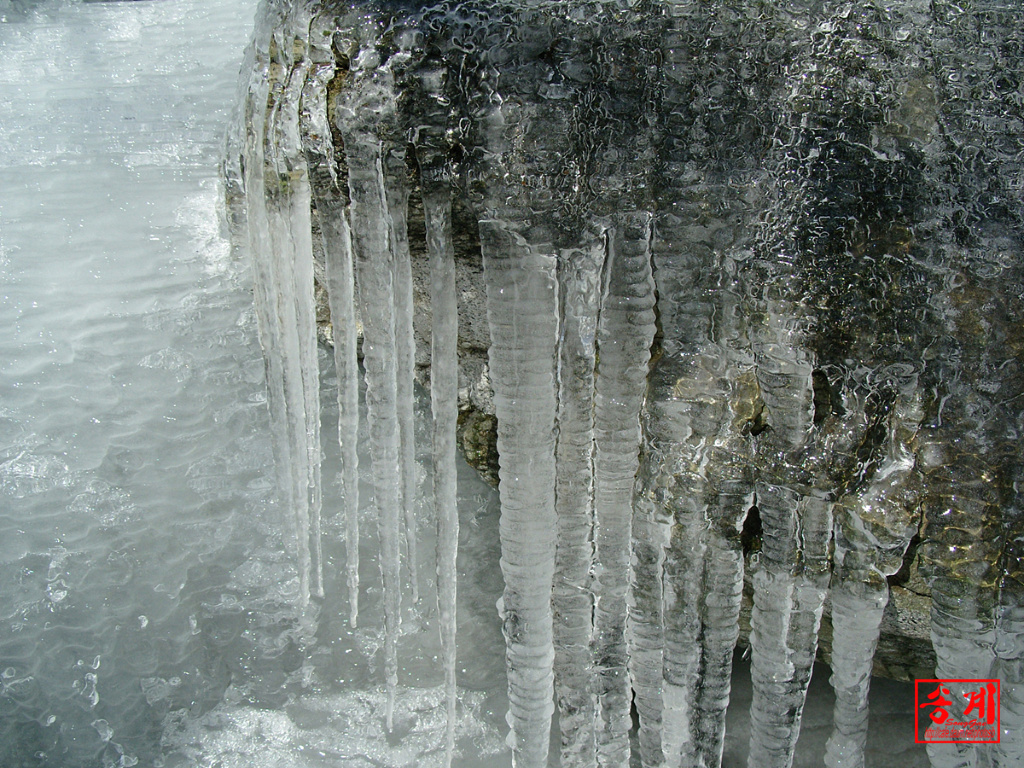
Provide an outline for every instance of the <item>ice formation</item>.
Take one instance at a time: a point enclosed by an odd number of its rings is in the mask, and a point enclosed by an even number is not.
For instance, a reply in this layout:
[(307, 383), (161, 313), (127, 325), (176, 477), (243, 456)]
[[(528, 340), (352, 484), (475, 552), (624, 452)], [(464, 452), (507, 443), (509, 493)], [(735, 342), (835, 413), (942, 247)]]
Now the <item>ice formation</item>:
[[(410, 252), (429, 254), (433, 321), (430, 355), (438, 610), (446, 675), (449, 761), (455, 745), (455, 433), (458, 341), (452, 209), (456, 202), (475, 217), (484, 267), (500, 460), (502, 600), (514, 762), (518, 766), (546, 766), (551, 715), (558, 704), (563, 766), (626, 766), (634, 704), (643, 766), (719, 766), (744, 577), (744, 524), (761, 523), (753, 555), (751, 767), (791, 766), (826, 597), (832, 594), (835, 725), (825, 760), (833, 768), (862, 766), (870, 670), (888, 587), (916, 533), (932, 594), (932, 632), (940, 678), (1000, 677), (1003, 686), (1002, 741), (995, 745), (930, 747), (934, 766), (1019, 765), (1024, 758), (1024, 604), (1021, 579), (1020, 435), (1024, 420), (1021, 138), (1024, 134), (1024, 16), (997, 1), (748, 3), (740, 0), (529, 0), (417, 3), (268, 0), (260, 12), (241, 138), (229, 165), (244, 197), (282, 486), (295, 516), (303, 596), (320, 592), (318, 407), (313, 300), (312, 221), (322, 237), (339, 380), (351, 624), (357, 619), (356, 342), (360, 324), (385, 610), (384, 683), (394, 702), (401, 600), (418, 589), (401, 576), (402, 527), (409, 573), (415, 573), (412, 294)], [(426, 242), (410, 244), (410, 200), (422, 207)]]

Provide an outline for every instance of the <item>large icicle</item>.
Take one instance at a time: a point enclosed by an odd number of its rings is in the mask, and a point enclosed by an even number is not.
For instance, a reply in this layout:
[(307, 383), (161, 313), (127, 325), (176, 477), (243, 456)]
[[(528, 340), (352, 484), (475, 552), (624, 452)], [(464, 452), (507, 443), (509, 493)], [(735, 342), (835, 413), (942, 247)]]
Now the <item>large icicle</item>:
[(639, 412), (645, 389), (650, 349), (654, 335), (654, 287), (650, 262), (651, 214), (635, 211), (614, 216), (606, 233), (607, 253), (597, 343), (598, 359), (594, 416), (595, 598), (594, 648), (599, 712), (598, 761), (603, 766), (619, 766), (628, 763), (631, 695), (626, 638), (627, 591), (629, 577), (633, 487), (639, 459)]
[[(769, 426), (760, 439), (761, 477), (756, 485), (756, 499), (764, 532), (760, 564), (753, 574), (754, 598), (751, 627), (753, 697), (751, 707), (751, 732), (748, 765), (752, 768), (790, 768), (799, 731), (803, 706), (814, 658), (825, 590), (828, 582), (827, 548), (831, 533), (831, 499), (810, 486), (811, 473), (805, 459), (811, 440), (813, 406), (812, 369), (801, 326), (807, 321), (798, 317), (797, 310), (784, 301), (768, 299), (766, 313), (768, 321), (754, 347), (757, 363), (757, 375)], [(787, 256), (773, 253), (768, 272), (786, 267)]]
[(558, 522), (558, 538), (552, 600), (555, 652), (554, 667), (556, 696), (558, 701), (562, 764), (588, 768), (596, 765), (596, 712), (592, 652), (594, 598), (592, 590), (593, 530), (593, 495), (594, 383), (597, 323), (601, 292), (600, 280), (605, 254), (605, 243), (596, 237), (590, 245), (562, 252), (559, 263), (562, 314), (561, 337), (559, 341), (558, 441), (556, 451), (556, 507)]
[(458, 314), (451, 215), (452, 182), (447, 143), (446, 72), (436, 61), (421, 64), (417, 73), (423, 98), (422, 124), (415, 129), (415, 142), (420, 172), (431, 280), (431, 410), (433, 417), (433, 497), (437, 523), (436, 563), (438, 619), (445, 676), (446, 724), (445, 764), (450, 765), (454, 754), (457, 692), (456, 684), (457, 574), (456, 564), (459, 532), (457, 500), (456, 440), (458, 379)]
[(915, 380), (904, 382), (894, 398), (885, 428), (888, 433), (886, 452), (874, 470), (874, 476), (866, 487), (845, 496), (837, 506), (835, 525), (835, 561), (832, 588), (832, 684), (836, 694), (833, 731), (826, 745), (825, 764), (831, 768), (863, 768), (868, 721), (868, 696), (873, 659), (884, 609), (888, 601), (889, 589), (886, 578), (899, 570), (911, 538), (917, 529), (916, 504), (910, 474), (914, 466), (913, 441), (922, 416)]
[[(563, 174), (567, 129), (562, 86), (552, 89), (551, 98), (536, 98), (537, 70), (554, 71), (552, 62), (538, 57), (544, 49), (532, 43), (522, 47), (512, 46), (499, 27), (496, 31), (504, 41), (495, 56), (505, 60), (500, 69), (489, 67), (469, 109), (480, 115), (481, 163), (475, 171), (483, 191), (479, 224), (491, 341), (489, 363), (498, 428), (501, 562), (506, 587), (499, 605), (505, 639), (509, 697), (509, 740), (516, 768), (543, 768), (547, 765), (553, 707), (553, 637), (551, 601), (556, 549), (555, 478), (556, 373), (560, 315), (557, 261), (564, 246), (559, 212), (568, 179)], [(539, 6), (520, 9), (515, 16), (515, 25), (526, 39), (550, 39), (551, 11)]]
[(309, 23), (302, 18), (283, 21), (268, 46), (268, 88), (264, 107), (254, 99), (252, 121), (262, 123), (261, 149), (247, 166), (247, 193), (251, 209), (249, 221), (255, 263), (258, 303), (267, 302), (259, 311), (261, 340), (267, 352), (269, 399), (276, 437), (276, 455), (286, 502), (294, 514), (299, 563), (300, 603), (305, 607), (312, 591), (322, 595), (321, 567), (319, 551), (320, 469), (319, 409), (315, 325), (309, 186), (298, 128), (299, 97), (305, 80), (304, 41), (287, 38), (294, 30), (303, 35)]
[(306, 56), (309, 17), (304, 11), (297, 11), (292, 24), (297, 38), (290, 45), (298, 59), (292, 63), (277, 116), (279, 136), (276, 152), (278, 178), (291, 184), (282, 188), (282, 205), (286, 246), (279, 251), (283, 275), (291, 268), (291, 278), (294, 282), (297, 359), (300, 367), (301, 411), (297, 402), (294, 411), (302, 414), (302, 425), (295, 425), (296, 454), (301, 456), (305, 465), (298, 491), (306, 501), (307, 509), (299, 512), (301, 536), (300, 550), (309, 548), (309, 591), (322, 598), (323, 590), (320, 519), (321, 505), (319, 374), (317, 354), (315, 301), (313, 287), (313, 267), (310, 184), (299, 129), (299, 106), (308, 67)]
[(453, 251), (451, 237), (451, 203), (446, 189), (429, 187), (430, 182), (424, 181), (424, 208), (431, 259), (432, 305), (431, 396), (433, 419), (434, 504), (438, 518), (437, 567), (438, 612), (445, 672), (447, 717), (446, 762), (450, 764), (454, 745), (456, 718), (456, 591), (457, 583), (456, 560), (459, 531), (455, 455), (458, 375), (457, 366), (457, 308)]
[(658, 430), (671, 421), (657, 412), (655, 403), (649, 398), (642, 415), (645, 442), (640, 457), (632, 523), (633, 582), (630, 592), (629, 626), (630, 670), (635, 703), (640, 720), (638, 737), (641, 760), (643, 766), (658, 766), (662, 764), (662, 708), (664, 626), (662, 578), (666, 549), (670, 540), (672, 524), (671, 509), (667, 499), (672, 472), (665, 472), (672, 443), (670, 434), (664, 437)]
[[(592, 701), (596, 698), (595, 744), (597, 765), (617, 767), (630, 762), (633, 691), (631, 656), (630, 606), (632, 602), (634, 493), (641, 452), (640, 411), (645, 398), (655, 326), (655, 289), (652, 271), (653, 208), (652, 175), (654, 124), (636, 116), (649, 114), (657, 93), (658, 23), (625, 25), (612, 3), (600, 3), (590, 15), (577, 17), (560, 30), (564, 40), (555, 47), (564, 57), (556, 66), (572, 89), (563, 86), (563, 97), (571, 102), (571, 153), (561, 174), (579, 174), (572, 187), (579, 197), (567, 200), (569, 210), (586, 211), (587, 230), (599, 232), (604, 244), (594, 352), (587, 348), (577, 364), (586, 370), (577, 384), (581, 394), (592, 392), (593, 405), (579, 429), (593, 432), (593, 446), (574, 456), (571, 442), (563, 454), (578, 466), (591, 464), (592, 479), (577, 479), (578, 493), (593, 489), (593, 543), (582, 539), (569, 542), (582, 558), (591, 548), (593, 563), (589, 582), (579, 582), (578, 610), (592, 600), (592, 683), (580, 689), (579, 736), (589, 738)], [(584, 642), (590, 629), (590, 618), (577, 613), (577, 642)], [(572, 413), (560, 403), (559, 440), (574, 426), (563, 422)], [(585, 533), (587, 519), (578, 517), (577, 536)], [(567, 305), (563, 346), (569, 338), (569, 309)], [(564, 291), (567, 299), (581, 287), (570, 284)], [(562, 371), (563, 379), (576, 376), (572, 369)], [(562, 707), (559, 718), (573, 714)], [(591, 765), (589, 753), (581, 765)]]
[(397, 686), (397, 646), (400, 628), (401, 589), (399, 540), (401, 524), (401, 486), (399, 428), (397, 408), (396, 357), (393, 284), (394, 258), (383, 165), (384, 152), (378, 132), (395, 108), (391, 70), (381, 66), (372, 33), (351, 64), (351, 83), (336, 106), (338, 127), (345, 143), (349, 180), (351, 228), (360, 308), (364, 337), (362, 344), (371, 453), (371, 464), (378, 517), (385, 625), (384, 670), (387, 694), (386, 727), (390, 732)]
[(254, 42), (256, 68), (249, 81), (244, 120), (245, 135), (240, 163), (246, 200), (246, 217), (250, 255), (253, 263), (254, 305), (265, 368), (277, 486), (285, 495), (284, 502), (291, 508), (290, 455), (286, 420), (281, 332), (281, 319), (276, 311), (277, 289), (271, 267), (273, 253), (271, 248), (265, 189), (265, 140), (267, 129), (266, 116), (272, 76), (277, 77), (280, 70), (271, 68), (271, 56), (277, 49), (272, 33), (282, 22), (283, 15), (268, 6), (256, 31)]
[(501, 608), (507, 651), (511, 738), (515, 766), (519, 768), (539, 768), (547, 764), (553, 688), (553, 651), (551, 597), (555, 549), (554, 475), (554, 438), (555, 404), (554, 365), (558, 331), (556, 259), (551, 243), (529, 243), (504, 220), (494, 219), (481, 221), (489, 322), (491, 328), (490, 369), (495, 392), (500, 467), (502, 570), (506, 580)]
[(344, 507), (347, 585), (349, 604), (349, 625), (355, 629), (358, 621), (359, 591), (359, 505), (357, 440), (359, 424), (357, 338), (351, 236), (347, 214), (348, 192), (344, 180), (339, 178), (335, 147), (328, 117), (327, 93), (337, 73), (332, 50), (322, 45), (328, 20), (318, 15), (310, 32), (311, 69), (302, 97), (302, 138), (324, 251), (326, 284), (333, 331), (334, 357), (338, 380), (338, 433), (341, 450), (341, 491)]
[(393, 268), (394, 316), (396, 352), (396, 385), (400, 446), (400, 470), (408, 573), (411, 584), (411, 599), (415, 603), (419, 602), (419, 589), (417, 575), (417, 541), (415, 515), (416, 479), (417, 475), (414, 418), (414, 391), (415, 345), (413, 333), (413, 289), (411, 259), (408, 235), (408, 212), (409, 186), (403, 126), (397, 125), (396, 135), (390, 139), (384, 160), (385, 185), (391, 229), (391, 240), (394, 257)]
[[(733, 3), (672, 1), (663, 4), (658, 125), (658, 201), (653, 253), (662, 344), (653, 367), (645, 418), (646, 457), (638, 486), (634, 588), (632, 653), (638, 656), (634, 676), (644, 766), (720, 766), (743, 581), (742, 524), (753, 501), (752, 431), (758, 430), (762, 406), (746, 335), (747, 317), (743, 314), (740, 275), (749, 257), (755, 215), (751, 205), (758, 167), (749, 161), (760, 152), (763, 114), (745, 97), (718, 100), (711, 93), (752, 94), (749, 52), (736, 47), (735, 39), (758, 40), (771, 33), (771, 12), (760, 12), (754, 26)], [(650, 672), (664, 668), (663, 680)]]
[(519, 160), (520, 147), (540, 140), (543, 112), (533, 106), (510, 104), (492, 109), (486, 126), (493, 165), (489, 169), (491, 193), (480, 227), (491, 341), (489, 359), (498, 427), (501, 509), (500, 530), (505, 587), (500, 607), (505, 638), (510, 707), (510, 743), (516, 768), (540, 768), (547, 765), (553, 690), (553, 650), (551, 598), (556, 542), (555, 487), (556, 346), (559, 334), (557, 250), (550, 224), (543, 215), (529, 215), (525, 200), (502, 195), (506, 170), (501, 166)]

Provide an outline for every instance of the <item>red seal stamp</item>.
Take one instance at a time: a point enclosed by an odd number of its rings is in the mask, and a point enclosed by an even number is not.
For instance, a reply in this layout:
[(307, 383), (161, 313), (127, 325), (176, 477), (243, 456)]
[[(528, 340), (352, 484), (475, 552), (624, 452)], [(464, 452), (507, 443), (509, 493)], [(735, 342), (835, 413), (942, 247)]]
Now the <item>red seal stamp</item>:
[(920, 743), (1000, 743), (1000, 681), (996, 679), (953, 679), (943, 680), (934, 679), (930, 680), (915, 680), (915, 742)]

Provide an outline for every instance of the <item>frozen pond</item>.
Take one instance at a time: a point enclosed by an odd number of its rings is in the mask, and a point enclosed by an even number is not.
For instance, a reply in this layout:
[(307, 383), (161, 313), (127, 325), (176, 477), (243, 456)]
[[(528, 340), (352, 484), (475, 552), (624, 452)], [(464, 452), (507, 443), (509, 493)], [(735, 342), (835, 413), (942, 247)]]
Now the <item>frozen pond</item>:
[[(321, 349), (325, 461), (324, 550), (326, 599), (310, 615), (300, 616), (291, 521), (276, 498), (262, 358), (256, 334), (249, 267), (233, 256), (221, 225), (218, 168), (255, 0), (155, 0), (151, 2), (0, 1), (0, 328), (0, 557), (0, 765), (7, 766), (392, 766), (439, 763), (444, 723), (432, 587), (420, 607), (404, 606), (395, 732), (385, 735), (382, 718), (380, 589), (372, 511), (364, 510), (360, 630), (349, 629), (345, 602), (343, 529), (337, 499), (336, 384), (330, 354)], [(508, 765), (504, 648), (494, 604), (503, 588), (498, 568), (497, 497), (466, 465), (460, 465), (459, 766)], [(880, 682), (873, 691), (870, 765), (890, 765), (894, 752), (912, 745), (912, 688)], [(832, 713), (825, 669), (817, 669), (798, 764), (818, 764)], [(725, 765), (745, 764), (748, 673), (734, 675), (734, 704)], [(431, 552), (432, 512), (420, 506), (422, 551)], [(899, 756), (901, 766), (925, 765), (922, 751)], [(420, 582), (430, 587), (434, 565), (424, 557)], [(424, 416), (420, 416), (420, 445), (430, 444)]]

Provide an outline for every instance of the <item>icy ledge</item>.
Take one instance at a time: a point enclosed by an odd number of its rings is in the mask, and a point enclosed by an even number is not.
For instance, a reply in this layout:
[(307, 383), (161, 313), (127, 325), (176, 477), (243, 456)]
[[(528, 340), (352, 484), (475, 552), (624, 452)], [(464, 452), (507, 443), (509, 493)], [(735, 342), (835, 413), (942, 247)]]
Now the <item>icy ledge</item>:
[[(1023, 760), (1021, 435), (1024, 419), (1021, 151), (1024, 18), (1011, 7), (938, 2), (774, 4), (739, 2), (520, 2), (502, 3), (266, 3), (260, 14), (227, 173), (235, 223), (252, 254), (281, 486), (295, 514), (296, 548), (306, 602), (322, 589), (318, 523), (321, 505), (314, 276), (318, 247), (333, 320), (345, 456), (354, 456), (357, 321), (361, 326), (374, 494), (378, 506), (386, 636), (381, 653), (389, 726), (396, 693), (398, 620), (415, 547), (409, 401), (414, 370), (414, 311), (429, 311), (439, 612), (447, 674), (447, 755), (454, 750), (455, 496), (452, 474), (458, 347), (488, 348), (487, 378), (463, 379), (462, 390), (493, 399), (500, 467), (503, 599), (513, 755), (518, 766), (546, 766), (553, 701), (559, 707), (563, 766), (622, 766), (630, 754), (631, 703), (639, 713), (639, 755), (644, 766), (718, 766), (745, 578), (752, 584), (752, 766), (789, 766), (826, 606), (831, 601), (835, 728), (825, 760), (832, 766), (861, 765), (870, 668), (893, 577), (916, 535), (918, 568), (929, 589), (937, 677), (1003, 680), (1002, 742), (978, 747), (934, 746), (933, 765), (1016, 764)], [(458, 262), (479, 252), (483, 276), (459, 287)], [(343, 499), (352, 510), (356, 468), (346, 459)], [(359, 588), (350, 557), (348, 587), (355, 625)], [(467, 310), (482, 284), (487, 323)], [(430, 298), (415, 289), (428, 253)]]

